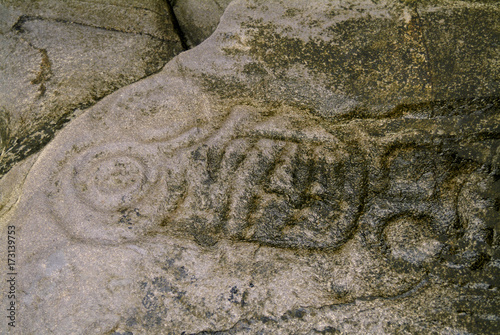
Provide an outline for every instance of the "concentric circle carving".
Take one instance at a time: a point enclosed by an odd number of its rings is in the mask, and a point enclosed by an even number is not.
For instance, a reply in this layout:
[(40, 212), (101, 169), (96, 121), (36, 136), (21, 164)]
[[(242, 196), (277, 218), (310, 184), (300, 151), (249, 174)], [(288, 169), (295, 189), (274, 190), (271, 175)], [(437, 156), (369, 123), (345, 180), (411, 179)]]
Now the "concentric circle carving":
[(456, 214), (452, 208), (441, 208), (441, 211), (435, 209), (432, 203), (409, 204), (395, 203), (379, 200), (379, 205), (371, 207), (369, 211), (362, 217), (360, 223), (363, 239), (367, 246), (375, 255), (382, 256), (392, 268), (399, 272), (403, 270), (411, 271), (420, 270), (439, 261), (439, 257), (446, 248), (447, 242), (450, 238), (449, 231), (456, 219)]
[(64, 229), (74, 238), (99, 240), (109, 242), (116, 242), (133, 239), (141, 235), (147, 227), (152, 224), (154, 209), (144, 198), (155, 194), (154, 187), (158, 179), (157, 162), (153, 162), (154, 152), (148, 147), (142, 147), (134, 143), (109, 143), (95, 147), (91, 147), (64, 165), (54, 181), (54, 189), (50, 197), (54, 211)]
[(127, 152), (115, 152), (111, 153), (98, 149), (87, 154), (75, 164), (72, 185), (78, 197), (83, 201), (97, 210), (113, 210), (124, 208), (129, 205), (135, 200), (141, 197), (147, 189), (156, 178), (155, 171), (148, 167), (143, 158), (137, 156)]

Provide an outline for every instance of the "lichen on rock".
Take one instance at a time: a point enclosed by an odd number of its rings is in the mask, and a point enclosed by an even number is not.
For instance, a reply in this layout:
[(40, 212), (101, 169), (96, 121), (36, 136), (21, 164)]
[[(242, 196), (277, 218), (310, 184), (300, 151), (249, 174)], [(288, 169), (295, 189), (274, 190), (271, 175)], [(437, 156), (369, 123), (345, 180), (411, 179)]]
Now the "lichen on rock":
[[(74, 334), (404, 334), (409, 333), (494, 334), (498, 326), (500, 123), (496, 44), (498, 5), (492, 2), (404, 1), (270, 1), (240, 0), (229, 3), (217, 29), (205, 42), (170, 61), (162, 71), (110, 94), (67, 124), (35, 158), (17, 166), (1, 180), (0, 187), (13, 189), (0, 199), (0, 220), (3, 233), (15, 225), (19, 238), (19, 324), (23, 333)], [(472, 12), (485, 20), (473, 26), (467, 15)]]

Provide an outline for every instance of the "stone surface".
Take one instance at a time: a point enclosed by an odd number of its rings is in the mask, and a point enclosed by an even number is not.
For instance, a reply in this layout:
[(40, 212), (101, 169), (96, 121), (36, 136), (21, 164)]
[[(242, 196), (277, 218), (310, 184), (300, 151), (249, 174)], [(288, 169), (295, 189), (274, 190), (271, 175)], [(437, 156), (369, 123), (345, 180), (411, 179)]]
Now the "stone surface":
[(202, 42), (210, 36), (214, 32), (225, 9), (232, 0), (168, 0), (171, 5), (174, 12), (180, 28), (183, 33), (186, 40), (186, 44), (190, 47), (194, 47)]
[(166, 4), (162, 0), (112, 1), (74, 1), (41, 0), (37, 1), (0, 1), (0, 153), (0, 175), (6, 173), (14, 163), (37, 151), (47, 143), (64, 123), (105, 96), (120, 88), (160, 70), (165, 63), (182, 50), (179, 38), (173, 29)]
[[(215, 33), (201, 45), (177, 56), (159, 73), (114, 92), (70, 122), (39, 155), (16, 166), (1, 179), (0, 216), (4, 259), (9, 231), (16, 231), (17, 328), (0, 323), (5, 333), (48, 334), (494, 334), (499, 327), (500, 117), (498, 50), (499, 6), (495, 2), (327, 1), (278, 1), (236, 0), (228, 6)], [(483, 19), (470, 24), (470, 12)], [(2, 281), (2, 293), (9, 290), (7, 281)], [(13, 299), (2, 296), (2, 307)]]

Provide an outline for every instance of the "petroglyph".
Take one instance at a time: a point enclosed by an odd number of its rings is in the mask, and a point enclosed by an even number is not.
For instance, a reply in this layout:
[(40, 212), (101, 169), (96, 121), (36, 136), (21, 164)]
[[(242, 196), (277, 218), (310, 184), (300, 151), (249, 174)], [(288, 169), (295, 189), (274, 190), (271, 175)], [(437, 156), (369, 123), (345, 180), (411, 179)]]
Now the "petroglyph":
[[(248, 106), (236, 106), (220, 126), (194, 127), (166, 141), (156, 141), (151, 138), (141, 142), (106, 143), (76, 150), (65, 157), (65, 163), (52, 182), (54, 188), (48, 193), (52, 206), (62, 226), (72, 237), (94, 239), (107, 243), (112, 243), (135, 240), (150, 232), (172, 234), (192, 234), (200, 244), (214, 244), (221, 238), (250, 241), (273, 246), (318, 249), (336, 249), (348, 240), (356, 226), (363, 200), (366, 174), (362, 155), (353, 148), (348, 147), (325, 130), (280, 127), (280, 120), (287, 117), (263, 118), (256, 109)], [(73, 208), (68, 203), (79, 204)]]
[[(456, 154), (461, 142), (451, 139), (445, 148), (428, 144), (433, 138), (423, 138), (417, 125), (413, 133), (407, 129), (399, 135), (380, 139), (370, 138), (367, 132), (357, 139), (344, 140), (351, 126), (347, 125), (341, 131), (316, 118), (292, 109), (270, 113), (261, 108), (244, 105), (234, 105), (223, 119), (211, 123), (189, 122), (175, 117), (181, 110), (173, 111), (174, 117), (161, 111), (160, 97), (153, 113), (139, 112), (141, 118), (171, 117), (179, 121), (165, 128), (154, 125), (152, 135), (147, 132), (148, 122), (141, 123), (134, 141), (112, 142), (89, 146), (81, 145), (67, 154), (60, 170), (52, 180), (53, 188), (48, 195), (61, 227), (73, 238), (93, 240), (104, 243), (130, 242), (159, 234), (191, 239), (204, 246), (211, 246), (223, 239), (252, 242), (273, 247), (321, 250), (337, 250), (360, 229), (368, 246), (375, 246), (383, 255), (401, 260), (412, 266), (420, 266), (438, 258), (448, 240), (455, 237), (466, 228), (458, 216), (458, 195), (467, 178), (480, 165), (457, 160)], [(176, 96), (177, 101), (186, 100), (186, 108), (208, 114), (211, 102), (196, 88), (190, 88), (200, 98), (189, 100), (174, 89), (166, 96)], [(365, 151), (367, 137), (372, 148), (379, 147), (380, 157), (368, 164)], [(391, 227), (402, 227), (403, 231), (393, 231)], [(429, 126), (436, 122), (429, 118)]]
[[(128, 45), (153, 31), (138, 29), (136, 34), (116, 33), (110, 41), (112, 58), (86, 52), (94, 45), (78, 40), (96, 28), (45, 19), (20, 19), (7, 44), (19, 61), (7, 60), (7, 74), (23, 73), (29, 87), (28, 98), (16, 104), (29, 106), (33, 98), (55, 113), (65, 106), (80, 106), (73, 119), (30, 161), (12, 169), (0, 182), (0, 220), (6, 236), (10, 226), (15, 226), (19, 332), (29, 334), (302, 334), (325, 333), (360, 334), (493, 334), (498, 329), (500, 186), (500, 114), (497, 53), (498, 5), (489, 1), (427, 2), (351, 0), (341, 1), (265, 1), (239, 0), (230, 2), (215, 33), (198, 47), (180, 54), (158, 73), (135, 82), (168, 59), (168, 43), (144, 41), (155, 53), (130, 55)], [(38, 47), (47, 50), (52, 71), (40, 73), (46, 79), (44, 96), (30, 81), (40, 70)], [(108, 65), (96, 60), (124, 63), (132, 71), (107, 73)], [(88, 75), (88, 65), (95, 69), (99, 78), (84, 83), (77, 73)], [(49, 11), (65, 7), (60, 1), (44, 0)], [(2, 146), (12, 138), (12, 126), (2, 135)], [(1, 106), (11, 119), (15, 108)], [(99, 29), (107, 42), (110, 31)], [(57, 31), (48, 41), (44, 32)], [(74, 100), (67, 92), (88, 100)], [(48, 105), (50, 98), (65, 97)], [(103, 6), (93, 2), (94, 12)], [(29, 49), (23, 39), (37, 47)], [(73, 33), (62, 33), (71, 25)], [(84, 62), (72, 62), (86, 55)], [(117, 91), (88, 107), (110, 92)], [(150, 5), (167, 3), (155, 0)]]

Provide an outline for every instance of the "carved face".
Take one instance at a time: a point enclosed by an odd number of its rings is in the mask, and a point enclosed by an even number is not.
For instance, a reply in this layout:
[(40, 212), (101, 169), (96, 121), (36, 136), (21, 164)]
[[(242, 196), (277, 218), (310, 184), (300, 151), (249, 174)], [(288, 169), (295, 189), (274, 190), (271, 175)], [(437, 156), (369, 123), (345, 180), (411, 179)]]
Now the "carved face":
[[(173, 139), (162, 141), (107, 143), (88, 149), (67, 164), (51, 197), (55, 211), (67, 224), (68, 232), (76, 237), (96, 239), (108, 243), (122, 242), (139, 238), (149, 230), (169, 234), (185, 234), (203, 244), (214, 244), (221, 238), (250, 241), (284, 248), (335, 249), (347, 241), (356, 227), (364, 194), (363, 186), (366, 175), (362, 154), (355, 148), (348, 148), (330, 133), (318, 126), (302, 128), (292, 125), (293, 115), (268, 117), (261, 117), (256, 109), (245, 106), (236, 107), (214, 131), (196, 128), (189, 129)], [(75, 211), (64, 205), (64, 199), (75, 201), (80, 204)], [(179, 146), (191, 134), (194, 138)], [(287, 125), (280, 124), (287, 119)]]

